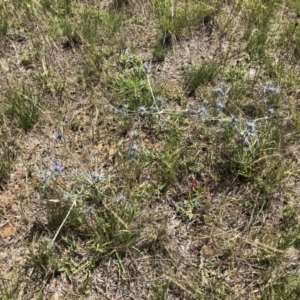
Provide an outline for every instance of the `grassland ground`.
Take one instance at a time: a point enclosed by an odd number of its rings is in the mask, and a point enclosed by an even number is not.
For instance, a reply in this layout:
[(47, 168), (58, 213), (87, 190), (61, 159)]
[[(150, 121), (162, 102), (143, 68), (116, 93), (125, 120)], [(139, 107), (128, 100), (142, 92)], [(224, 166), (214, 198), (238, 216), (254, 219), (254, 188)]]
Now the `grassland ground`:
[(232, 1), (210, 0), (126, 0), (88, 1), (56, 0), (0, 1), (0, 284), (0, 299), (241, 299), (300, 299), (300, 293), (299, 144), (300, 132), (299, 111), (300, 3), (290, 0), (238, 0)]

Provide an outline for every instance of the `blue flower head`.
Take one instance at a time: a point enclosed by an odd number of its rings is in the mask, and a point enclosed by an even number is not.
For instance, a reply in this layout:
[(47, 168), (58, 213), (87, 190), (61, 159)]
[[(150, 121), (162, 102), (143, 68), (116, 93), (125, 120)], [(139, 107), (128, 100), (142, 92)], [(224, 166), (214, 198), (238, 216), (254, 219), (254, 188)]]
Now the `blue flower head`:
[(127, 197), (125, 196), (123, 192), (119, 193), (117, 196), (117, 200), (118, 204), (122, 204), (120, 203), (125, 202), (127, 201)]
[(63, 139), (63, 135), (60, 131), (55, 134), (55, 139), (58, 140), (62, 140)]
[(139, 146), (137, 144), (133, 144), (130, 148), (128, 154), (130, 155), (128, 156), (132, 156), (137, 152), (139, 152)]
[(217, 110), (220, 111), (224, 110), (225, 109), (225, 105), (219, 101), (218, 101), (216, 105), (217, 106)]
[(98, 182), (102, 181), (105, 177), (105, 174), (101, 171), (100, 173), (96, 171), (91, 171), (89, 175), (91, 180), (94, 182)]
[(268, 82), (266, 86), (263, 87), (263, 92), (265, 97), (269, 95), (275, 94), (279, 93), (279, 90), (274, 83), (270, 82)]
[(163, 97), (159, 96), (157, 97), (155, 98), (157, 99), (155, 99), (158, 106), (162, 105), (164, 102), (164, 101)]
[(246, 131), (247, 131), (252, 134), (256, 132), (256, 122), (254, 121), (250, 122), (252, 121), (248, 121), (247, 123), (246, 121)]
[(62, 172), (65, 168), (65, 167), (58, 162), (54, 162), (52, 165), (54, 172), (61, 174)]
[(115, 112), (117, 115), (121, 115), (123, 113), (122, 108), (115, 108)]
[(147, 73), (148, 73), (150, 69), (148, 65), (145, 63), (143, 66), (143, 70)]
[(213, 90), (216, 95), (219, 96), (227, 96), (228, 92), (230, 91), (230, 87), (228, 88), (224, 85), (226, 84), (221, 84)]
[(202, 106), (198, 108), (197, 113), (199, 117), (205, 116), (207, 113), (207, 108), (204, 106)]
[(256, 120), (252, 121), (247, 121), (246, 124), (245, 129), (243, 132), (244, 144), (249, 146), (253, 142), (258, 139), (257, 132), (257, 127)]
[(139, 116), (143, 117), (144, 115), (148, 113), (147, 111), (147, 107), (143, 105), (143, 106), (138, 107), (137, 113), (138, 111)]

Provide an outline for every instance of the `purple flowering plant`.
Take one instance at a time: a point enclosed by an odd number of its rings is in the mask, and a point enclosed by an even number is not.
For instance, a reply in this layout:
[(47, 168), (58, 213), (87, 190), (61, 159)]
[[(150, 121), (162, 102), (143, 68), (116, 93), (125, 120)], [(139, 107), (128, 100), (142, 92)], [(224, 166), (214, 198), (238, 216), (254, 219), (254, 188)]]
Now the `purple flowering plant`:
[(62, 163), (56, 162), (54, 162), (52, 165), (52, 167), (54, 171), (55, 172), (59, 174), (61, 174), (65, 168), (66, 167), (61, 164)]

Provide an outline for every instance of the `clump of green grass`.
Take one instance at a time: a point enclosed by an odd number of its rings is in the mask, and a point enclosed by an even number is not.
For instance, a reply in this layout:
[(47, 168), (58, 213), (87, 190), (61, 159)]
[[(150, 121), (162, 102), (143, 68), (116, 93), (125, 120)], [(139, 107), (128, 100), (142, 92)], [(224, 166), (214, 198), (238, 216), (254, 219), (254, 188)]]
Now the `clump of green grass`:
[[(247, 127), (248, 125), (250, 130), (256, 130), (249, 127), (253, 125), (248, 122), (244, 131), (239, 132), (240, 136), (236, 136), (236, 133), (232, 132), (226, 134), (226, 140), (223, 145), (225, 146), (222, 150), (220, 158), (224, 165), (223, 170), (237, 182), (256, 182), (255, 186), (262, 192), (264, 188), (269, 186), (269, 183), (276, 179), (280, 181), (280, 175), (278, 179), (277, 177), (282, 171), (281, 164), (280, 152), (277, 151), (280, 146), (280, 140), (275, 140), (274, 137), (278, 138), (277, 134), (273, 132), (273, 137), (271, 132), (261, 132), (259, 136), (255, 137), (253, 136), (257, 134), (252, 131), (247, 132)], [(277, 161), (270, 162), (268, 157), (274, 157)], [(240, 138), (240, 141), (236, 140), (236, 137)]]
[(161, 0), (155, 0), (154, 3), (154, 8), (159, 20), (160, 27), (162, 34), (162, 39), (161, 41), (162, 45), (169, 45), (173, 43), (179, 39), (185, 34), (189, 31), (190, 32), (198, 29), (204, 23), (204, 19), (213, 18), (216, 11), (215, 7), (210, 6), (207, 1), (195, 3), (192, 1), (183, 1)]
[(280, 150), (283, 143), (283, 137), (281, 129), (277, 125), (279, 112), (273, 108), (268, 110), (268, 106), (276, 106), (276, 94), (279, 90), (272, 85), (264, 87), (263, 97), (259, 99), (263, 104), (257, 113), (255, 110), (251, 113), (244, 110), (243, 98), (233, 98), (237, 100), (231, 100), (231, 91), (222, 85), (214, 91), (219, 95), (217, 104), (217, 117), (226, 122), (221, 125), (221, 128), (215, 138), (221, 146), (219, 153), (219, 161), (221, 164), (218, 168), (223, 172), (221, 176), (229, 180), (233, 180), (234, 184), (243, 183), (249, 183), (253, 184), (253, 188), (261, 193), (267, 192), (269, 184), (276, 180), (281, 181), (284, 173), (284, 167), (282, 164), (282, 154)]
[(113, 8), (117, 10), (123, 8), (125, 6), (129, 5), (129, 0), (113, 0), (113, 5), (112, 3)]
[[(121, 191), (116, 193), (113, 186), (107, 182), (109, 174), (105, 174), (101, 171), (92, 171), (88, 173), (84, 170), (67, 170), (60, 162), (54, 162), (49, 168), (45, 164), (45, 169), (40, 170), (39, 175), (41, 181), (37, 187), (43, 193), (46, 202), (47, 226), (49, 236), (46, 246), (44, 237), (40, 237), (38, 244), (43, 248), (32, 256), (30, 264), (45, 275), (44, 271), (49, 270), (49, 275), (64, 272), (71, 279), (75, 273), (82, 272), (87, 276), (102, 260), (108, 257), (116, 257), (122, 266), (122, 259), (128, 251), (133, 251), (139, 240), (142, 228), (139, 221), (140, 210), (137, 204)], [(64, 250), (71, 249), (80, 249), (84, 243), (89, 245), (89, 257), (84, 268), (72, 266), (72, 260), (61, 262)], [(52, 248), (63, 240), (64, 247), (54, 255)], [(69, 187), (68, 182), (73, 182), (73, 188)]]
[[(66, 49), (68, 48), (84, 46), (93, 49), (93, 51), (101, 50), (101, 45), (104, 41), (109, 44), (117, 42), (114, 38), (120, 30), (123, 20), (123, 16), (122, 12), (114, 14), (102, 11), (98, 9), (93, 9), (88, 7), (86, 8), (78, 8), (75, 13), (67, 18), (63, 15), (58, 15), (54, 14), (50, 15), (48, 22), (48, 30), (51, 36), (55, 39), (61, 39)], [(82, 52), (86, 54), (88, 52), (84, 51)]]
[(15, 299), (19, 299), (19, 298), (21, 295), (21, 291), (20, 287), (21, 281), (18, 275), (19, 274), (14, 274), (14, 276), (12, 279), (0, 278), (0, 295), (1, 299), (6, 300)]
[(217, 62), (213, 61), (205, 61), (199, 66), (194, 66), (186, 70), (184, 74), (185, 83), (187, 87), (188, 96), (189, 95), (193, 95), (196, 91), (198, 87), (213, 80), (218, 74), (219, 68)]
[(157, 161), (156, 165), (157, 175), (158, 176), (157, 181), (161, 183), (160, 188), (162, 192), (166, 192), (170, 187), (177, 183), (182, 181), (182, 180), (187, 174), (187, 170), (186, 163), (184, 157), (184, 150), (182, 146), (182, 141), (180, 135), (170, 134), (169, 138), (165, 141), (164, 148), (163, 152), (157, 156)]
[(165, 46), (160, 42), (158, 43), (154, 46), (153, 52), (153, 56), (155, 61), (162, 62), (164, 61), (167, 54), (167, 50)]
[(43, 9), (48, 11), (52, 13), (54, 15), (61, 15), (66, 17), (72, 13), (75, 9), (73, 8), (76, 8), (76, 4), (70, 0), (63, 0), (52, 2), (48, 0), (42, 0), (40, 4)]
[(246, 2), (241, 5), (244, 7), (244, 14), (246, 23), (244, 31), (244, 37), (247, 41), (246, 49), (252, 59), (260, 59), (265, 57), (265, 54), (271, 46), (267, 41), (272, 40), (273, 31), (271, 27), (274, 16), (275, 10), (276, 12), (277, 1), (275, 0), (273, 1), (268, 1), (267, 3), (263, 4), (259, 1)]
[(1, 14), (0, 17), (0, 36), (5, 36), (7, 34), (9, 27), (8, 23), (7, 18), (4, 14)]
[(130, 111), (136, 111), (139, 107), (143, 106), (147, 107), (152, 105), (153, 99), (149, 87), (146, 73), (144, 69), (143, 61), (139, 58), (133, 55), (126, 56), (120, 56), (118, 64), (119, 69), (117, 73), (112, 76), (111, 81), (112, 90), (114, 96), (119, 98), (120, 103), (127, 106)]
[(4, 186), (9, 180), (11, 172), (13, 169), (13, 163), (15, 155), (11, 145), (6, 141), (2, 140), (2, 146), (0, 149), (0, 187), (3, 188)]
[(33, 128), (33, 126), (37, 123), (41, 113), (39, 105), (41, 104), (41, 100), (38, 95), (34, 92), (32, 88), (24, 86), (20, 89), (16, 89), (11, 86), (4, 96), (6, 103), (6, 110), (5, 114), (10, 117), (16, 122), (19, 127), (23, 129), (26, 133)]
[(83, 55), (82, 68), (82, 77), (84, 81), (87, 86), (97, 84), (99, 81), (99, 77), (102, 75), (103, 69), (104, 54), (100, 51), (99, 50), (95, 50), (93, 51), (89, 51), (84, 57)]
[(29, 267), (34, 267), (36, 279), (40, 277), (44, 279), (48, 279), (53, 276), (57, 276), (59, 272), (59, 262), (57, 258), (57, 255), (54, 250), (51, 246), (51, 241), (48, 237), (43, 237), (40, 241), (31, 251), (30, 256), (27, 262)]
[(163, 299), (167, 299), (168, 295), (168, 292), (170, 284), (170, 280), (165, 280), (162, 282), (156, 282), (152, 284), (152, 288), (154, 293), (154, 299), (158, 299), (156, 300)]

